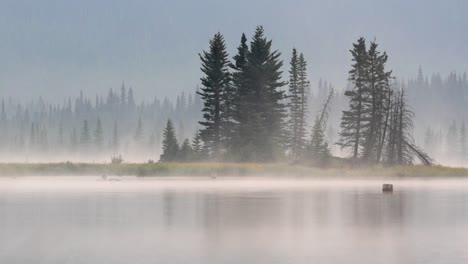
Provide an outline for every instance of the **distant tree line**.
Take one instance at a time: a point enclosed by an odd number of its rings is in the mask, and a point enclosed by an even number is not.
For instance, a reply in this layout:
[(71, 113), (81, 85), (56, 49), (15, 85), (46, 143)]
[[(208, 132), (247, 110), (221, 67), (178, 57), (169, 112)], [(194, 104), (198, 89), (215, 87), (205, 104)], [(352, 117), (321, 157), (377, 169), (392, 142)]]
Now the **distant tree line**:
[(199, 97), (195, 92), (187, 94), (179, 94), (174, 103), (166, 98), (162, 99), (156, 98), (135, 103), (134, 90), (123, 85), (117, 90), (110, 89), (106, 96), (97, 95), (93, 100), (81, 92), (77, 98), (67, 98), (62, 104), (52, 103), (47, 103), (41, 98), (28, 103), (14, 101), (13, 99), (1, 100), (0, 117), (0, 156), (4, 161), (65, 160), (101, 161), (108, 160), (114, 155), (122, 154), (123, 158), (134, 157), (137, 161), (150, 158), (155, 159), (160, 151), (162, 137), (161, 133), (167, 118), (174, 120), (179, 133), (176, 137), (183, 138), (191, 134), (198, 127), (197, 120), (202, 103)]

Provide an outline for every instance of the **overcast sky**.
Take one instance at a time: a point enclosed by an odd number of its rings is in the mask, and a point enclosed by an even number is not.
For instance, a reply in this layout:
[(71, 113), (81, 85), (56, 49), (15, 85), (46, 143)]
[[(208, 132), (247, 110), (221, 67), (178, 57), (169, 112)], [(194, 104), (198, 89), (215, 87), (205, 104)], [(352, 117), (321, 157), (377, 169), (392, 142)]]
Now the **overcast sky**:
[(69, 95), (77, 95), (80, 89), (91, 96), (103, 92), (111, 87), (118, 88), (122, 81), (134, 87), (138, 100), (148, 96), (173, 96), (181, 91), (192, 90), (199, 82), (200, 74), (198, 53), (208, 47), (208, 41), (217, 30), (224, 34), (232, 58), (243, 31), (250, 37), (256, 25), (264, 25), (268, 37), (272, 38), (274, 48), (281, 50), (287, 66), (291, 50), (294, 46), (304, 53), (309, 64), (309, 76), (314, 83), (321, 77), (340, 87), (345, 83), (350, 63), (349, 48), (359, 36), (377, 40), (389, 54), (391, 67), (397, 76), (406, 77), (415, 74), (420, 64), (426, 72), (438, 72), (447, 73), (453, 70), (462, 72), (468, 69), (468, 1), (458, 0), (383, 0), (330, 0), (324, 1), (302, 0), (234, 0), (228, 1), (214, 0), (172, 1), (139, 0), (0, 0), (0, 97), (35, 97), (42, 94), (47, 99), (60, 100)]

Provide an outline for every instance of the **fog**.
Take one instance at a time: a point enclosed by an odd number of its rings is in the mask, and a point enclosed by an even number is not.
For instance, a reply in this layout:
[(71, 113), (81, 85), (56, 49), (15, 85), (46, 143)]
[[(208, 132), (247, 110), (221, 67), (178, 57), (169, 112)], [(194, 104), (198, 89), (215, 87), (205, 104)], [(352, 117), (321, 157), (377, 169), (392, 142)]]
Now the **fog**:
[(392, 57), (389, 65), (397, 77), (406, 78), (415, 75), (419, 64), (429, 73), (438, 72), (446, 75), (453, 70), (463, 72), (467, 69), (466, 29), (468, 25), (468, 2), (459, 0), (439, 1), (376, 1), (372, 0), (354, 1), (333, 0), (324, 2), (304, 0), (288, 1), (195, 1), (103, 0), (99, 1), (86, 0), (77, 2), (48, 0), (40, 1), (29, 0), (23, 1), (5, 0), (0, 2), (0, 59), (0, 97), (10, 97), (34, 99), (40, 96), (58, 103), (81, 90), (92, 96), (97, 93), (102, 93), (124, 80), (139, 90), (138, 99), (153, 96), (174, 98), (182, 91), (192, 91), (199, 82), (199, 60), (197, 53), (206, 48), (207, 40), (218, 31), (222, 31), (227, 40), (229, 52), (233, 55), (242, 31), (250, 36), (257, 25), (264, 25), (268, 35), (274, 40), (275, 47), (284, 52), (283, 59), (287, 61), (293, 46), (304, 52), (309, 65), (309, 76), (314, 84), (321, 78), (327, 79), (340, 88), (345, 86), (350, 57), (348, 52), (351, 43), (361, 36), (376, 38)]
[[(331, 87), (337, 92), (332, 105), (326, 135), (333, 155), (345, 157), (349, 154), (336, 147), (342, 110), (346, 109), (348, 102), (344, 96), (351, 60), (349, 50), (353, 42), (360, 36), (379, 41), (379, 48), (389, 54), (388, 69), (393, 71), (395, 82), (408, 88), (409, 102), (414, 113), (414, 140), (434, 158), (436, 163), (466, 167), (467, 155), (459, 146), (463, 125), (467, 120), (468, 81), (465, 74), (468, 64), (464, 58), (468, 57), (466, 30), (468, 26), (468, 4), (463, 1), (341, 1), (229, 1), (222, 3), (215, 1), (185, 1), (169, 2), (142, 0), (129, 2), (121, 0), (85, 1), (7, 1), (0, 2), (0, 97), (2, 101), (2, 117), (0, 158), (2, 162), (32, 162), (65, 161), (109, 162), (112, 156), (122, 154), (125, 161), (142, 162), (159, 159), (164, 124), (169, 118), (174, 121), (178, 140), (192, 139), (202, 118), (200, 98), (195, 93), (201, 78), (199, 53), (207, 48), (208, 40), (219, 30), (225, 37), (230, 59), (234, 56), (242, 32), (250, 39), (256, 26), (263, 25), (275, 48), (282, 52), (284, 81), (288, 79), (288, 64), (293, 46), (304, 53), (308, 66), (307, 74), (311, 82), (307, 131), (310, 132), (314, 119)], [(97, 146), (94, 141), (98, 119), (102, 122), (101, 141)], [(131, 101), (118, 102), (123, 90), (133, 92)]]
[(405, 181), (395, 180), (396, 191), (392, 194), (380, 194), (381, 181), (337, 180), (333, 181), (238, 178), (221, 180), (184, 178), (173, 179), (129, 179), (122, 182), (102, 181), (92, 177), (66, 178), (56, 177), (50, 179), (40, 178), (0, 179), (0, 244), (2, 248), (0, 259), (3, 263), (129, 263), (133, 262), (146, 263), (258, 263), (376, 263), (388, 264), (399, 263), (465, 263), (468, 259), (466, 252), (466, 212), (467, 188), (466, 180)]

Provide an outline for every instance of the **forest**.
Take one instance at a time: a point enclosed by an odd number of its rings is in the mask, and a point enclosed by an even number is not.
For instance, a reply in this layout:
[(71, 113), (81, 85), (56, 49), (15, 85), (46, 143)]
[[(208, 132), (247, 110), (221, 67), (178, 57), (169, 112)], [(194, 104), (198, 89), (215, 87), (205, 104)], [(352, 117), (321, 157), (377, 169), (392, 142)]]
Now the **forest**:
[(273, 41), (265, 36), (264, 28), (259, 26), (250, 40), (242, 33), (235, 55), (229, 55), (223, 35), (217, 32), (210, 41), (208, 48), (200, 53), (201, 71), (200, 84), (188, 93), (180, 93), (175, 101), (156, 97), (136, 102), (133, 88), (122, 83), (118, 89), (110, 89), (107, 94), (90, 97), (80, 92), (77, 97), (65, 98), (62, 103), (50, 103), (41, 98), (27, 103), (14, 98), (2, 98), (0, 117), (0, 157), (7, 162), (45, 162), (62, 161), (107, 162), (116, 157), (135, 162), (192, 162), (205, 161), (228, 162), (287, 162), (323, 166), (337, 160), (354, 164), (378, 164), (389, 165), (434, 164), (465, 165), (468, 157), (464, 112), (468, 106), (464, 103), (468, 97), (468, 82), (466, 74), (451, 73), (445, 77), (437, 73), (428, 78), (420, 66), (415, 78), (404, 80), (396, 77), (387, 65), (389, 57), (385, 51), (381, 51), (376, 40), (369, 42), (360, 37), (351, 47), (349, 72), (342, 75), (348, 79), (347, 87), (335, 88), (331, 83), (321, 79), (316, 85), (312, 85), (308, 76), (314, 69), (309, 69), (304, 54), (293, 48), (286, 63), (281, 59), (285, 56), (274, 48)]

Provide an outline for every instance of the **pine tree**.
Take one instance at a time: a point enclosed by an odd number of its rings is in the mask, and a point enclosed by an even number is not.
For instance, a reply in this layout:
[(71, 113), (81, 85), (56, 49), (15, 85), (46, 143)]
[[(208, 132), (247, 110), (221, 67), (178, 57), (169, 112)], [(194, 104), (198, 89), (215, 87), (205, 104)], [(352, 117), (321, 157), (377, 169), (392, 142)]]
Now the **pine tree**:
[(248, 93), (245, 98), (247, 107), (241, 111), (247, 111), (248, 114), (246, 139), (248, 140), (247, 145), (241, 146), (243, 149), (241, 157), (245, 160), (270, 161), (275, 159), (283, 153), (283, 146), (285, 142), (284, 133), (284, 120), (286, 113), (286, 107), (283, 102), (285, 96), (282, 88), (286, 83), (281, 80), (282, 71), (281, 70), (283, 63), (280, 59), (281, 53), (276, 50), (271, 52), (272, 41), (267, 39), (264, 35), (264, 30), (262, 26), (258, 26), (250, 45), (249, 53), (247, 55), (247, 64), (245, 70), (245, 80)]
[(368, 116), (366, 112), (366, 104), (368, 104), (369, 94), (366, 84), (368, 68), (368, 62), (366, 46), (364, 38), (360, 38), (357, 43), (353, 44), (353, 49), (350, 51), (352, 55), (354, 63), (349, 73), (349, 80), (353, 85), (352, 89), (345, 92), (345, 96), (349, 97), (349, 109), (342, 112), (340, 138), (337, 144), (341, 146), (341, 148), (350, 148), (352, 151), (352, 156), (355, 160), (359, 157), (362, 146), (366, 128), (368, 125)]
[[(299, 112), (298, 110), (299, 116), (298, 120), (299, 122), (299, 144), (303, 144), (305, 143), (307, 123), (307, 112), (308, 98), (310, 86), (310, 83), (307, 77), (307, 63), (304, 57), (303, 52), (299, 56), (298, 66), (299, 66), (298, 76), (299, 78), (298, 86), (299, 102)], [(331, 96), (334, 97), (334, 92), (330, 91)]]
[(179, 155), (178, 159), (183, 162), (187, 162), (192, 160), (193, 155), (193, 151), (194, 152), (190, 143), (189, 139), (185, 139), (182, 144), (180, 148)]
[(173, 124), (171, 120), (168, 120), (165, 128), (163, 133), (162, 150), (163, 151), (161, 155), (160, 156), (160, 161), (163, 162), (169, 162), (176, 161), (178, 156), (179, 148), (179, 146), (176, 137), (176, 133)]
[(368, 162), (378, 162), (377, 158), (381, 150), (379, 149), (382, 136), (384, 133), (383, 129), (386, 124), (384, 124), (386, 115), (386, 100), (390, 94), (390, 88), (389, 83), (391, 76), (391, 71), (386, 71), (385, 68), (388, 57), (385, 51), (382, 55), (377, 49), (378, 45), (375, 41), (371, 43), (367, 56), (368, 62), (367, 61), (366, 86), (368, 87), (369, 97), (368, 105), (365, 106), (365, 112), (369, 115), (368, 123), (364, 135), (365, 139), (363, 143), (363, 159)]
[(295, 160), (299, 158), (303, 151), (306, 134), (306, 130), (307, 94), (309, 87), (309, 82), (307, 79), (307, 64), (302, 53), (298, 57), (296, 49), (293, 49), (293, 52), (290, 64), (291, 65), (289, 87), (289, 96), (290, 101), (288, 105), (290, 110), (289, 131), (291, 140), (290, 141), (292, 158)]
[(203, 160), (205, 157), (204, 152), (204, 148), (201, 136), (199, 131), (196, 131), (192, 141), (193, 159), (199, 161), (199, 160)]
[(315, 163), (320, 165), (324, 165), (325, 160), (330, 156), (330, 151), (328, 143), (325, 137), (325, 133), (327, 126), (327, 121), (331, 106), (331, 102), (334, 96), (334, 90), (332, 89), (329, 94), (320, 111), (316, 118), (312, 129), (311, 138), (308, 148), (308, 157)]
[(226, 114), (225, 96), (229, 88), (230, 76), (228, 69), (229, 63), (224, 38), (219, 32), (210, 41), (210, 48), (208, 52), (204, 51), (200, 56), (202, 63), (201, 71), (205, 74), (201, 79), (202, 87), (198, 93), (204, 102), (203, 114), (204, 120), (200, 124), (205, 127), (200, 132), (206, 147), (212, 156), (218, 158), (222, 149), (222, 141), (226, 135), (223, 132), (223, 122), (225, 122)]
[(234, 119), (236, 124), (235, 135), (231, 142), (233, 155), (236, 159), (240, 159), (247, 145), (251, 145), (252, 140), (250, 130), (250, 124), (249, 115), (252, 115), (248, 110), (253, 108), (250, 104), (252, 96), (252, 92), (248, 89), (247, 82), (247, 76), (246, 71), (249, 48), (247, 44), (247, 39), (244, 32), (241, 37), (241, 41), (239, 46), (237, 49), (238, 53), (233, 57), (234, 63), (229, 65), (233, 71), (232, 76), (232, 87), (234, 88), (236, 96), (234, 106), (234, 113), (235, 111)]
[(409, 108), (407, 102), (405, 90), (403, 86), (396, 94), (393, 99), (391, 116), (389, 124), (389, 132), (387, 142), (388, 140), (386, 159), (386, 163), (390, 165), (410, 165), (414, 164), (414, 160), (417, 158), (425, 165), (432, 165), (433, 161), (426, 153), (414, 144), (412, 134), (414, 113)]
[(304, 145), (300, 145), (299, 140), (299, 106), (298, 77), (298, 58), (297, 51), (294, 47), (290, 63), (289, 91), (288, 98), (290, 99), (288, 104), (290, 117), (288, 131), (290, 135), (290, 141), (291, 155), (293, 160), (296, 160), (298, 157), (299, 149)]
[(202, 140), (200, 134), (201, 133), (197, 130), (195, 133), (195, 134), (192, 141), (192, 147), (195, 153), (200, 153), (202, 151), (203, 147)]

